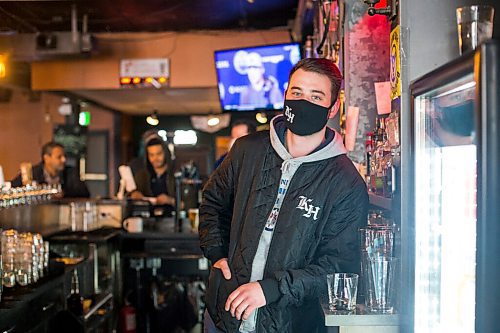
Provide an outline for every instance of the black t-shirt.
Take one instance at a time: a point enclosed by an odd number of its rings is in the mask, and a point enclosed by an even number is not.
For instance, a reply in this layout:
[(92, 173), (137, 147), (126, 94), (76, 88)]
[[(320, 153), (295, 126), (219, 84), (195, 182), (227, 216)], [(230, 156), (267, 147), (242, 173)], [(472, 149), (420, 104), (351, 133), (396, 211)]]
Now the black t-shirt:
[(162, 175), (154, 177), (151, 178), (151, 188), (153, 196), (157, 196), (161, 194), (173, 195), (174, 194), (168, 193), (167, 182), (167, 175), (168, 171), (165, 171)]

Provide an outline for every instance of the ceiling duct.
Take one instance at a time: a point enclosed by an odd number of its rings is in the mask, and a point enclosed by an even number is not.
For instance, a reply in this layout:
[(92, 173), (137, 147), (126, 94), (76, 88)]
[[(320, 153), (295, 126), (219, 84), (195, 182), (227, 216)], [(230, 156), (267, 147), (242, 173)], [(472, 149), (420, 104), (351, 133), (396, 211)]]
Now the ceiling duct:
[(83, 15), (82, 32), (78, 32), (76, 7), (74, 4), (71, 11), (71, 31), (55, 32), (44, 32), (17, 34), (4, 37), (11, 53), (11, 59), (18, 61), (26, 61), (50, 59), (65, 58), (76, 58), (89, 57), (94, 48), (95, 40), (88, 32), (88, 20), (87, 15)]

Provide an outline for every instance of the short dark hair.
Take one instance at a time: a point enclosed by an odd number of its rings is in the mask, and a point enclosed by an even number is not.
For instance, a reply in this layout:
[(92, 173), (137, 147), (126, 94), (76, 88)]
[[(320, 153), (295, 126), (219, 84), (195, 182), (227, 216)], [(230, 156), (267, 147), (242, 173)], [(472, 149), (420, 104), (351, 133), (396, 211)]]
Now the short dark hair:
[(52, 154), (52, 150), (57, 147), (63, 149), (64, 151), (64, 146), (54, 141), (51, 141), (46, 143), (42, 146), (41, 157), (43, 162), (43, 156), (46, 155), (50, 155)]
[(149, 140), (148, 140), (146, 144), (146, 147), (154, 146), (155, 145), (159, 145), (164, 146), (164, 142), (159, 138), (153, 138)]
[(256, 125), (248, 120), (240, 119), (238, 120), (237, 120), (232, 123), (231, 128), (233, 128), (240, 125), (246, 125), (247, 127), (248, 134), (254, 133), (256, 130)]
[(299, 61), (291, 70), (289, 76), (288, 82), (290, 82), (292, 76), (297, 70), (301, 69), (308, 72), (312, 72), (323, 75), (327, 76), (330, 81), (331, 85), (331, 98), (332, 98), (330, 107), (334, 105), (338, 97), (341, 86), (342, 80), (342, 75), (340, 71), (335, 62), (329, 59), (323, 58), (306, 58)]

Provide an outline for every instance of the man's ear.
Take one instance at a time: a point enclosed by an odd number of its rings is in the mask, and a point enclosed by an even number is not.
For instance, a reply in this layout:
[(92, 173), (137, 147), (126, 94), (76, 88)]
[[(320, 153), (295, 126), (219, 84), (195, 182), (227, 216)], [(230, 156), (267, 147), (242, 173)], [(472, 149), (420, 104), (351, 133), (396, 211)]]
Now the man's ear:
[(340, 106), (340, 101), (339, 97), (331, 108), (330, 107), (328, 118), (330, 119), (334, 118), (337, 113), (338, 113)]

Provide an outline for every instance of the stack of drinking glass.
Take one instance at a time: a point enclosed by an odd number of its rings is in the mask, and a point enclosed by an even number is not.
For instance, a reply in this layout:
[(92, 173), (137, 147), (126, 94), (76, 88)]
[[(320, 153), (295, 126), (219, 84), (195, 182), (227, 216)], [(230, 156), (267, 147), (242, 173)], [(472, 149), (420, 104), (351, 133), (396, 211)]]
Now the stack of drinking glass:
[(397, 258), (394, 257), (394, 242), (397, 229), (395, 226), (383, 225), (369, 225), (365, 228), (360, 229), (361, 249), (361, 276), (365, 299), (365, 305), (369, 311), (377, 313), (393, 313), (395, 308), (396, 296), (395, 292), (398, 262)]
[(9, 229), (1, 232), (1, 251), (3, 262), (3, 270), (0, 269), (3, 287), (13, 287), (17, 284), (21, 286), (25, 286), (29, 284), (37, 282), (48, 271), (49, 255), (49, 243), (43, 240), (43, 237), (37, 233), (20, 233), (13, 229)]

